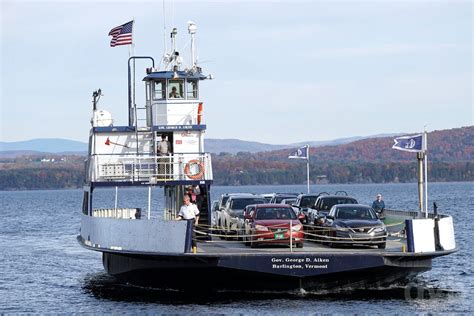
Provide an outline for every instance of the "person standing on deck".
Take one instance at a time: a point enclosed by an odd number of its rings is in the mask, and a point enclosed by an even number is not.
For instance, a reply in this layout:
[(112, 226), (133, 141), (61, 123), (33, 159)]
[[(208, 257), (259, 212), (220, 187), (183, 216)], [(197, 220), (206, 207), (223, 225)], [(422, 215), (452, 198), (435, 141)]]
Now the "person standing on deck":
[[(198, 224), (199, 218), (199, 211), (196, 205), (191, 203), (190, 199), (188, 195), (185, 195), (183, 198), (184, 205), (181, 207), (177, 217), (176, 216), (176, 220), (184, 220), (191, 221), (196, 225)], [(196, 236), (195, 231), (193, 228), (192, 239), (192, 245), (195, 250), (196, 248)]]
[(196, 226), (198, 224), (199, 216), (199, 211), (196, 205), (191, 203), (190, 199), (188, 195), (185, 195), (183, 199), (184, 205), (181, 207), (177, 217), (176, 216), (176, 220), (193, 220)]
[(167, 138), (165, 134), (162, 134), (161, 136), (161, 140), (162, 141), (158, 142), (157, 150), (157, 154), (160, 156), (166, 156), (170, 154), (170, 142), (165, 138)]
[(196, 198), (196, 202), (195, 202), (198, 208), (199, 209), (201, 210), (202, 209), (203, 201), (204, 197), (203, 197), (201, 189), (199, 185), (194, 185), (193, 188), (193, 192)]
[(382, 198), (382, 196), (383, 195), (379, 194), (376, 196), (376, 200), (373, 202), (372, 207), (375, 211), (379, 213), (383, 211), (385, 208), (385, 204)]
[(158, 158), (158, 172), (160, 177), (167, 178), (167, 176), (171, 173), (170, 171), (169, 162), (169, 158), (164, 157), (169, 156), (171, 147), (170, 142), (166, 139), (166, 135), (162, 133), (161, 137), (161, 141), (157, 144), (157, 155), (164, 158)]

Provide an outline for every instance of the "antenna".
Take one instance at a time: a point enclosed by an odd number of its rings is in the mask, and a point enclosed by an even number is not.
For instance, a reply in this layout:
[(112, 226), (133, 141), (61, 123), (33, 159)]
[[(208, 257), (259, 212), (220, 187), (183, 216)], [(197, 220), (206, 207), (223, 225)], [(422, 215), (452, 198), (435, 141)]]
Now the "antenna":
[(93, 102), (92, 100), (93, 106), (93, 111), (96, 111), (97, 109), (97, 105), (100, 98), (102, 96), (101, 89), (97, 89), (99, 90), (93, 92), (92, 97), (93, 95)]
[(172, 53), (176, 52), (176, 36), (178, 32), (177, 33), (177, 28), (173, 28), (171, 34), (171, 43)]
[(165, 54), (167, 50), (166, 43), (166, 17), (165, 4), (165, 0), (162, 0), (163, 8), (163, 44)]
[(192, 68), (195, 68), (196, 66), (195, 51), (195, 36), (197, 29), (196, 24), (192, 21), (188, 21), (188, 31), (190, 35), (191, 33), (191, 56)]

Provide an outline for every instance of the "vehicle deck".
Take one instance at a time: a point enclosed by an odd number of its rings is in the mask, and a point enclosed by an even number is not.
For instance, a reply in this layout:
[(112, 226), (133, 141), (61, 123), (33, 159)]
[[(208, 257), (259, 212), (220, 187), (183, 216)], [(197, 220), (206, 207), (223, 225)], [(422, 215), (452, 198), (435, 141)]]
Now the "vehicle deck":
[(303, 248), (299, 248), (293, 247), (292, 252), (289, 246), (281, 245), (270, 245), (266, 244), (256, 248), (252, 248), (239, 241), (228, 241), (217, 239), (210, 241), (201, 241), (197, 243), (197, 253), (201, 255), (204, 254), (214, 255), (239, 254), (260, 254), (283, 253), (352, 253), (402, 253), (403, 249), (406, 244), (404, 239), (389, 237), (387, 240), (386, 249), (379, 249), (375, 246), (358, 245), (350, 246), (343, 245), (332, 247), (311, 241), (305, 241)]

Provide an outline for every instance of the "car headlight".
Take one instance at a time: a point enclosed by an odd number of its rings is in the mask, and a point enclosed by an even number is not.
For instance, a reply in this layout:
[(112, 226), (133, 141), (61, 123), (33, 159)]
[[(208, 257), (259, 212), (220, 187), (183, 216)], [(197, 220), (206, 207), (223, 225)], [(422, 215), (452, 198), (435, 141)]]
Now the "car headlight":
[(386, 231), (385, 227), (381, 226), (382, 227), (377, 227), (372, 231), (375, 233), (379, 233), (384, 232)]
[(299, 231), (301, 230), (302, 226), (301, 224), (297, 224), (297, 225), (292, 226), (292, 231)]
[(257, 231), (268, 231), (268, 227), (261, 225), (256, 225), (255, 228)]

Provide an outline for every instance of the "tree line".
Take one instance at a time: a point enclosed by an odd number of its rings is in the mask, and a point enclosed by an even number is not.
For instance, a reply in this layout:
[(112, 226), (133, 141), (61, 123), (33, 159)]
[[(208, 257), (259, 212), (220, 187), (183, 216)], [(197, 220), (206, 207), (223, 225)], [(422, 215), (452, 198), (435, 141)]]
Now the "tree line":
[[(310, 175), (310, 182), (315, 183), (322, 181), (326, 183), (372, 183), (417, 182), (417, 163), (415, 154), (391, 149), (393, 142), (392, 137), (366, 139), (342, 145), (311, 148)], [(281, 150), (255, 153), (243, 152), (232, 154), (224, 152), (212, 155), (214, 183), (219, 185), (302, 184), (306, 182), (306, 164), (298, 159), (288, 159), (289, 149)], [(0, 190), (35, 189), (78, 188), (84, 184), (84, 157), (77, 155), (50, 157), (56, 158), (54, 163), (41, 163), (43, 157), (21, 157), (0, 159)], [(429, 133), (429, 181), (474, 181), (474, 126), (437, 131)]]
[[(315, 183), (319, 181), (326, 183), (379, 183), (402, 182), (417, 182), (417, 167), (416, 162), (412, 163), (388, 162), (390, 163), (354, 163), (350, 164), (332, 163), (310, 164), (310, 182)], [(306, 170), (305, 163), (295, 164), (287, 164), (281, 163), (262, 166), (258, 161), (254, 164), (248, 164), (246, 168), (215, 159), (213, 171), (214, 177), (214, 184), (221, 185), (251, 185), (266, 184), (270, 185), (287, 184), (301, 184), (306, 183)], [(43, 166), (42, 168), (29, 168), (0, 170), (0, 190), (56, 189), (65, 188), (81, 188), (84, 181), (84, 169), (80, 166), (73, 168), (52, 168)], [(429, 181), (474, 181), (474, 164), (470, 162), (446, 163), (429, 163)]]

